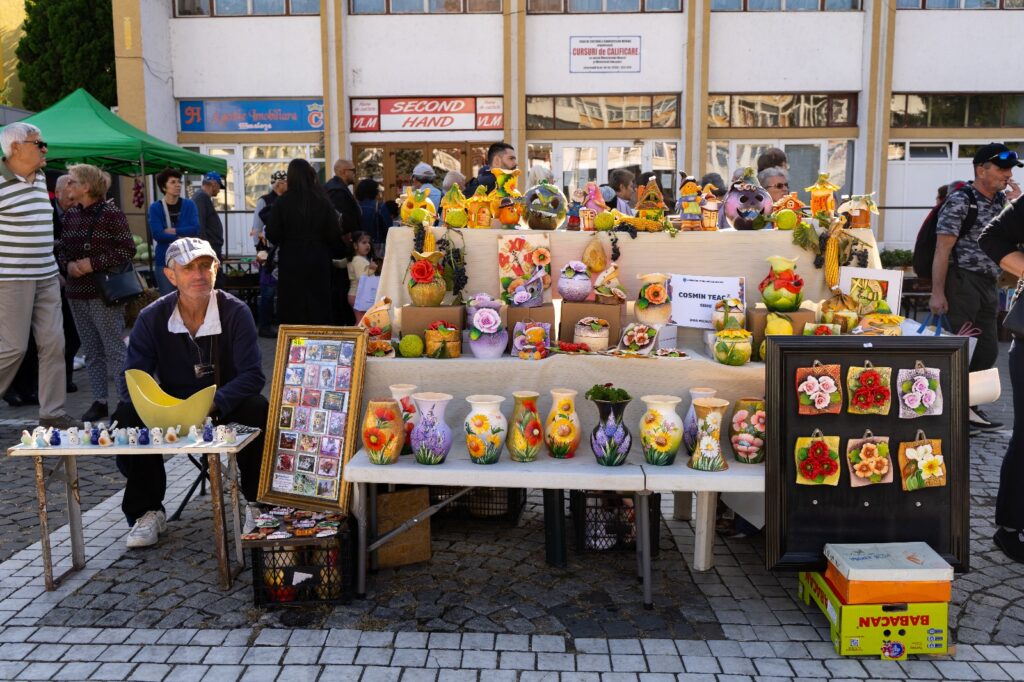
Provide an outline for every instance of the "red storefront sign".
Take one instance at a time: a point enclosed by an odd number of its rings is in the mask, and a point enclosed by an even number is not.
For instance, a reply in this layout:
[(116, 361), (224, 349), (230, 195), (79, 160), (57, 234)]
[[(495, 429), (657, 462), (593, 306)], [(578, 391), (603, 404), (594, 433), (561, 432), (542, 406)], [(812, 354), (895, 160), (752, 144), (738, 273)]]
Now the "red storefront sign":
[(351, 99), (351, 132), (445, 131), (480, 130), (499, 130), (503, 128), (503, 101), (501, 97), (466, 97), (462, 98), (403, 98)]

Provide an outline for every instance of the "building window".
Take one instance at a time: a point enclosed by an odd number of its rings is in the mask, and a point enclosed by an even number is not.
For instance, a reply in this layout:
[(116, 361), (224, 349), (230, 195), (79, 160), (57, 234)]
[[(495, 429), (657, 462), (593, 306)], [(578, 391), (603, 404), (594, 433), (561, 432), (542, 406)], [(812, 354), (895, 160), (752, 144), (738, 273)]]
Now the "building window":
[(227, 17), (250, 16), (307, 15), (318, 15), (320, 8), (319, 0), (174, 0), (175, 17), (208, 17), (212, 16)]
[(894, 93), (891, 98), (890, 115), (890, 125), (894, 128), (981, 128), (1024, 127), (1024, 94), (1016, 93), (960, 94), (924, 94)]
[(283, 145), (243, 145), (242, 150), (242, 171), (244, 179), (244, 200), (245, 210), (253, 210), (260, 196), (269, 192), (271, 174), (279, 170), (285, 170), (292, 159), (301, 158), (306, 159), (317, 172), (319, 181), (324, 182), (325, 165), (324, 148), (323, 144), (287, 144)]
[(641, 129), (658, 128), (678, 128), (679, 94), (657, 94), (653, 95), (587, 95), (556, 97), (547, 96), (527, 97), (527, 130)]
[(501, 0), (350, 0), (350, 14), (356, 15), (363, 14), (452, 14), (475, 13), (499, 13), (503, 10)]
[(861, 0), (712, 0), (711, 11), (854, 11), (861, 10)]
[(583, 14), (661, 12), (682, 12), (682, 0), (527, 0), (527, 11), (531, 14), (541, 14), (564, 13)]
[(1024, 9), (1024, 0), (897, 0), (897, 9), (921, 9), (944, 10), (967, 9)]
[(857, 96), (852, 93), (801, 93), (777, 95), (751, 94), (709, 95), (708, 114), (708, 126), (720, 128), (809, 128), (842, 127), (855, 125)]

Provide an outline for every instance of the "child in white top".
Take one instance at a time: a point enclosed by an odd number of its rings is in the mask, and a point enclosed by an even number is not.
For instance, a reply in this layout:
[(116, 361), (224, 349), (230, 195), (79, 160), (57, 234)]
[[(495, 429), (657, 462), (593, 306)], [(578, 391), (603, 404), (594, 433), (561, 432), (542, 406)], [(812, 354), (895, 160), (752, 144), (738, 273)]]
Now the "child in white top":
[(369, 234), (364, 232), (356, 232), (353, 236), (355, 255), (350, 259), (347, 267), (350, 284), (348, 296), (349, 304), (353, 306), (354, 311), (357, 322), (361, 319), (365, 311), (355, 310), (354, 306), (360, 278), (364, 276), (373, 276), (377, 270), (377, 264), (369, 259), (372, 249), (372, 242)]

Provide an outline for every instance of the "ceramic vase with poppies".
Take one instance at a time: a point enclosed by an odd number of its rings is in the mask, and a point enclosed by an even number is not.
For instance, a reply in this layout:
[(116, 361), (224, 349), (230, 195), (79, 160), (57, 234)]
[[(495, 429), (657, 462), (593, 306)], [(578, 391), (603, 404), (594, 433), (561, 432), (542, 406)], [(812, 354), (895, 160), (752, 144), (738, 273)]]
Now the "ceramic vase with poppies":
[(405, 431), (402, 419), (402, 412), (398, 401), (391, 399), (374, 399), (369, 401), (362, 429), (362, 440), (370, 462), (376, 464), (393, 464), (397, 461), (405, 440)]
[(418, 463), (428, 465), (434, 465), (443, 463), (451, 448), (453, 437), (451, 429), (444, 421), (445, 409), (452, 398), (451, 394), (428, 392), (412, 394), (412, 399), (420, 415), (420, 421), (413, 429), (410, 435), (413, 453)]
[(532, 462), (537, 459), (543, 440), (543, 430), (537, 407), (538, 392), (533, 391), (517, 391), (512, 394), (515, 401), (506, 444), (512, 460), (518, 462)]
[(389, 386), (392, 398), (398, 401), (401, 410), (402, 420), (404, 425), (405, 437), (401, 455), (412, 454), (411, 440), (410, 435), (414, 427), (419, 421), (417, 409), (411, 398), (412, 394), (416, 391), (417, 386), (412, 384), (394, 384)]

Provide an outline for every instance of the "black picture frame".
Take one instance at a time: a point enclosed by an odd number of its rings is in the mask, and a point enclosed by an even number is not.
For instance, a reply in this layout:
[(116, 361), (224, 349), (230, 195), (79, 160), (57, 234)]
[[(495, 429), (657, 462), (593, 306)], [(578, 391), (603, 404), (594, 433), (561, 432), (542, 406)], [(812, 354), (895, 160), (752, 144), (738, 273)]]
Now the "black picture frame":
[[(768, 336), (766, 371), (767, 428), (766, 485), (766, 567), (770, 570), (819, 571), (826, 567), (823, 551), (825, 543), (865, 543), (925, 541), (960, 573), (969, 570), (969, 514), (968, 339), (964, 337), (893, 337), (855, 335), (828, 337)], [(913, 441), (918, 429), (924, 430), (928, 438), (941, 439), (946, 472), (946, 486), (903, 492), (896, 451), (900, 442)], [(816, 428), (829, 436), (841, 435), (839, 486), (811, 486), (796, 484), (795, 442), (798, 437), (810, 436)], [(841, 365), (842, 413), (834, 415), (799, 415), (795, 376), (797, 368), (812, 366), (814, 361)], [(848, 439), (861, 437), (868, 428), (877, 436), (889, 435), (894, 471), (893, 483), (852, 488), (845, 460)], [(942, 414), (901, 420), (895, 383), (898, 369), (913, 368), (919, 359), (928, 367), (939, 367), (943, 401)], [(863, 367), (865, 361), (892, 369), (892, 397), (889, 415), (850, 415), (845, 373), (850, 366)]]

